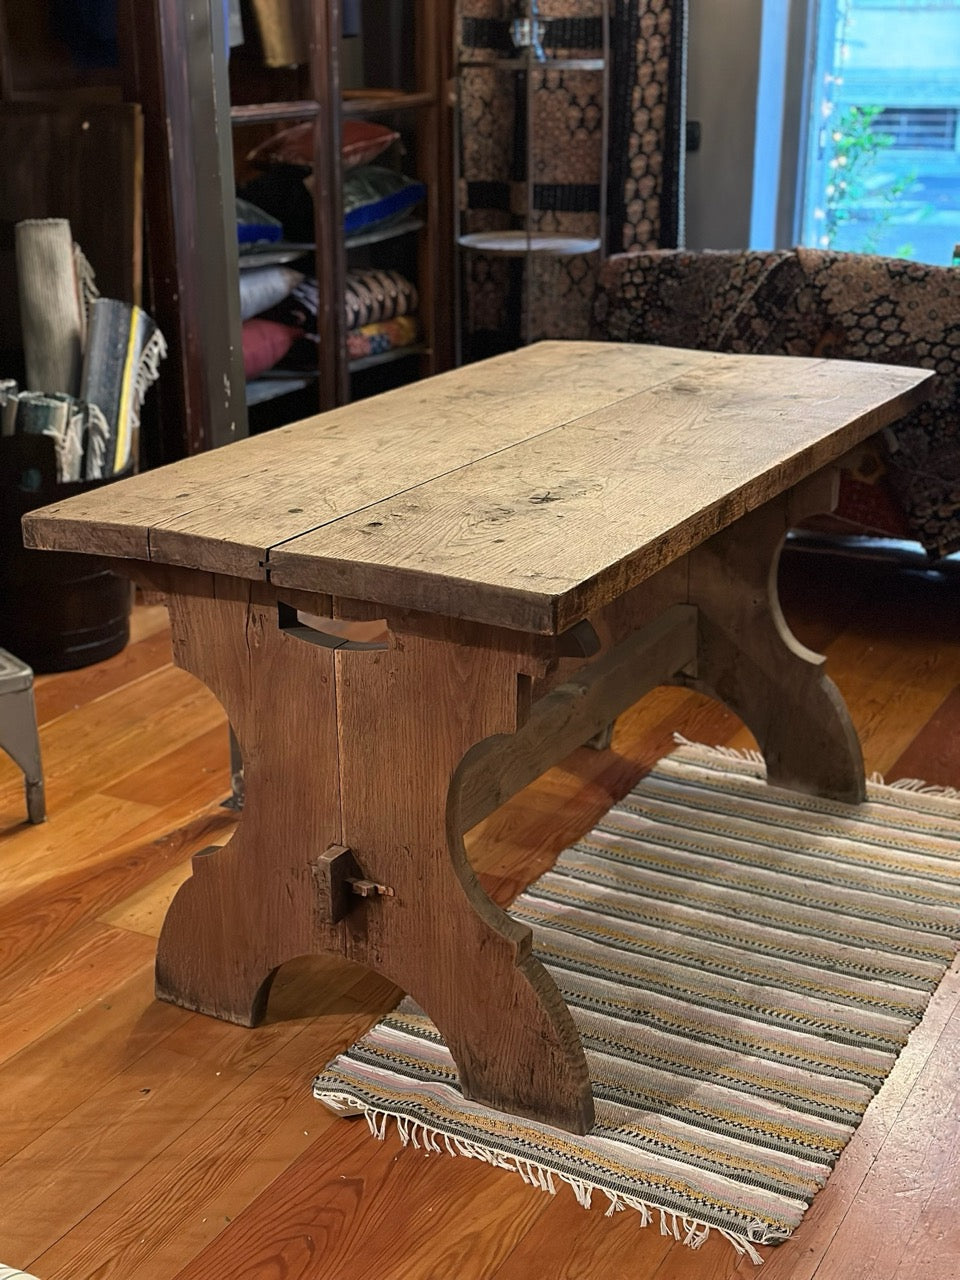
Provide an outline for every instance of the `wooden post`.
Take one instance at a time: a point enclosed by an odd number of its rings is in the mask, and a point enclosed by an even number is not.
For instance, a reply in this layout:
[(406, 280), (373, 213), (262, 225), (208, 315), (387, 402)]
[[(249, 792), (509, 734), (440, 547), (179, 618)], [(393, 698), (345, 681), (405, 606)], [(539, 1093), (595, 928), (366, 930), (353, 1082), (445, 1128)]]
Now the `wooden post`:
[(802, 646), (791, 633), (780, 608), (777, 589), (779, 554), (788, 527), (803, 515), (830, 509), (829, 494), (817, 484), (774, 498), (690, 553), (690, 600), (698, 606), (700, 616), (699, 665), (697, 677), (683, 677), (681, 682), (714, 696), (740, 716), (757, 738), (766, 762), (769, 783), (850, 803), (861, 803), (865, 796), (864, 764), (858, 737), (839, 691), (824, 672), (825, 659)]
[[(330, 600), (195, 571), (146, 570), (169, 594), (175, 660), (209, 686), (226, 708), (243, 751), (247, 797), (240, 826), (226, 846), (195, 856), (192, 877), (179, 889), (164, 923), (157, 954), (157, 995), (180, 1005), (250, 1026), (261, 1020), (276, 968), (298, 955), (332, 950), (379, 971), (412, 995), (434, 1019), (457, 1064), (465, 1096), (577, 1132), (587, 1132), (594, 1122), (591, 1086), (579, 1034), (555, 984), (531, 951), (531, 930), (513, 921), (488, 898), (470, 868), (463, 845), (454, 780), (465, 754), (481, 740), (517, 730), (518, 672), (525, 658), (508, 646), (462, 643), (462, 624), (450, 623), (444, 635), (396, 634), (391, 648), (336, 648), (308, 642), (282, 627), (281, 601), (320, 616), (331, 615)], [(358, 898), (351, 910), (343, 899), (346, 880)]]
[(218, 0), (123, 0), (118, 13), (124, 57), (124, 90), (128, 99), (143, 103), (145, 159), (144, 178), (149, 308), (169, 342), (170, 352), (157, 389), (157, 419), (162, 436), (149, 462), (165, 462), (239, 439), (247, 435), (245, 389), (240, 332), (237, 245), (229, 102), (222, 6)]

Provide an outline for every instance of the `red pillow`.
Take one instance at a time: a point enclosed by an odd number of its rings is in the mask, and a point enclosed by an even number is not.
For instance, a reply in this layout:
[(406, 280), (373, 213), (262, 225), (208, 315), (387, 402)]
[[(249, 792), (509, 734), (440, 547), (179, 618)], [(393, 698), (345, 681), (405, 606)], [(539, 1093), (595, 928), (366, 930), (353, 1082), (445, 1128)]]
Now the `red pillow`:
[(245, 321), (242, 326), (242, 344), (245, 376), (249, 379), (254, 378), (270, 369), (285, 356), (301, 333), (298, 329), (257, 317)]
[(400, 137), (399, 133), (390, 129), (386, 126), (362, 120), (345, 120), (342, 125), (341, 144), (341, 156), (344, 167), (350, 168), (370, 163), (379, 156)]
[[(314, 162), (314, 121), (307, 121), (273, 135), (250, 152), (247, 158), (250, 162), (262, 165), (282, 163), (312, 167)], [(341, 157), (343, 165), (348, 168), (370, 163), (401, 136), (386, 126), (366, 121), (349, 119), (343, 122), (341, 137)]]

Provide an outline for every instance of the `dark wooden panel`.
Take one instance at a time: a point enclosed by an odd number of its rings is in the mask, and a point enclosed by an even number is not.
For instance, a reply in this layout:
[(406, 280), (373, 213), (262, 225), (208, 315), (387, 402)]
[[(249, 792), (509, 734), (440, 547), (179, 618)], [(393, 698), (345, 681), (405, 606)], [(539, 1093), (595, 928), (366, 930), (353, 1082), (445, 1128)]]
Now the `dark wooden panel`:
[(157, 390), (158, 441), (149, 462), (169, 461), (246, 435), (244, 384), (239, 339), (239, 307), (228, 91), (219, 10), (202, 0), (121, 0), (118, 11), (126, 96), (143, 104), (147, 165), (144, 176), (150, 309), (170, 343), (170, 354)]
[(63, 217), (70, 221), (73, 234), (94, 267), (101, 293), (128, 301), (140, 300), (142, 219), (143, 130), (140, 109), (132, 104), (95, 104), (63, 106), (0, 103), (0, 151), (5, 169), (0, 187), (0, 348), (20, 348), (13, 241), (13, 224), (27, 218)]

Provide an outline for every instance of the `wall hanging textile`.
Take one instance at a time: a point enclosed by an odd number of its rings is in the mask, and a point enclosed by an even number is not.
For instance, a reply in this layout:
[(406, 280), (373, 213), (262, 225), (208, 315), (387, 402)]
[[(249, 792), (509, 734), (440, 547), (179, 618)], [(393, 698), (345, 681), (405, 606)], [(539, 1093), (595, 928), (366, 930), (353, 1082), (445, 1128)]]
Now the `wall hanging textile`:
[[(460, 83), (460, 180), (458, 196), (463, 234), (524, 227), (527, 213), (526, 183), (532, 182), (532, 230), (590, 237), (598, 235), (601, 183), (607, 185), (607, 250), (678, 245), (682, 232), (682, 166), (685, 6), (681, 0), (620, 0), (609, 7), (609, 96), (604, 104), (602, 70), (545, 68), (534, 71), (528, 138), (525, 74), (507, 73), (495, 61), (515, 55), (507, 7), (498, 0), (462, 0), (459, 31)], [(589, 333), (597, 256), (539, 256), (530, 261), (519, 260), (471, 252), (464, 254), (464, 354), (473, 359), (518, 345), (524, 331), (534, 338), (582, 338)], [(604, 54), (602, 7), (594, 0), (542, 0), (539, 9), (546, 58), (598, 59)], [(603, 114), (607, 115), (608, 155), (602, 154)], [(528, 151), (534, 172), (526, 173)]]

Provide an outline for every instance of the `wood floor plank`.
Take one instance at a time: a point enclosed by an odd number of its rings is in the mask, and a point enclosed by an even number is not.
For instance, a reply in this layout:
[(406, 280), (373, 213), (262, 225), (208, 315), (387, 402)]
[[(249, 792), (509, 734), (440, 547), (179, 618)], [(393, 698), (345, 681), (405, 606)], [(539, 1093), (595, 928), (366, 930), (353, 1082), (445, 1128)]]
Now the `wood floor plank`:
[(195, 786), (206, 780), (211, 803), (215, 803), (229, 796), (229, 742), (225, 716), (207, 730), (189, 738), (182, 739), (165, 756), (145, 762), (102, 788), (104, 794), (148, 803), (164, 808), (184, 795), (187, 781)]
[(920, 731), (897, 758), (888, 771), (888, 779), (907, 778), (919, 778), (931, 785), (960, 788), (960, 685), (951, 690)]
[[(130, 791), (141, 798), (136, 800), (98, 792), (51, 816), (47, 823), (34, 828), (19, 822), (15, 828), (0, 832), (0, 902), (9, 901), (56, 877), (73, 875), (85, 869), (89, 873), (97, 872), (112, 858), (130, 853), (136, 847), (159, 838), (166, 839), (170, 833), (214, 812), (222, 817), (227, 830), (237, 816), (219, 808), (228, 784), (219, 770), (213, 767), (206, 772), (187, 744), (175, 752), (183, 767), (182, 783), (167, 795), (161, 782), (156, 788), (138, 783)], [(154, 796), (163, 807), (142, 802)], [(217, 725), (217, 736), (224, 730)]]
[(96, 924), (79, 927), (70, 935), (51, 964), (46, 961), (18, 969), (0, 985), (0, 1062), (5, 1061), (82, 1008), (88, 1001), (96, 999), (98, 984), (116, 986), (123, 975), (152, 958), (152, 941), (139, 935)]
[(490, 1276), (490, 1280), (529, 1280), (537, 1275), (555, 1280), (580, 1280), (585, 1276), (605, 1277), (609, 1280), (631, 1280), (638, 1276), (652, 1276), (673, 1246), (673, 1239), (662, 1236), (657, 1224), (643, 1228), (635, 1213), (626, 1211), (607, 1219), (604, 1204), (599, 1203), (586, 1212), (581, 1209), (582, 1219), (575, 1234), (569, 1231), (570, 1206), (566, 1198), (572, 1194), (562, 1187), (517, 1246)]
[[(191, 676), (175, 667), (166, 666), (75, 711), (60, 716), (41, 731), (41, 744), (47, 787), (48, 810), (52, 816), (92, 794), (105, 789), (136, 768), (141, 768), (169, 754), (182, 742), (226, 722), (225, 715), (215, 698)], [(15, 779), (4, 777), (7, 786), (0, 785), (0, 806), (6, 803), (8, 790), (14, 789)], [(143, 734), (145, 720), (151, 724), (149, 737)]]
[[(81, 866), (100, 856), (100, 842), (108, 834), (115, 836), (152, 822), (157, 816), (156, 807), (95, 793), (71, 806), (66, 813), (51, 816), (47, 823), (31, 826), (19, 818), (11, 825), (0, 829), (0, 901), (7, 901), (44, 882), (51, 876), (76, 867), (75, 857), (80, 850)], [(7, 815), (0, 801), (0, 822)]]
[[(141, 1167), (64, 1238), (31, 1263), (46, 1280), (72, 1280), (79, 1275), (98, 1280), (132, 1280), (135, 1275), (156, 1275), (162, 1253), (182, 1253), (186, 1234), (198, 1249), (256, 1194), (281, 1174), (306, 1146), (335, 1121), (311, 1096), (303, 1081), (369, 1023), (371, 1012), (334, 995), (329, 1001), (339, 1017), (314, 1020), (288, 1037), (283, 1052), (275, 1052), (161, 1151)], [(290, 1030), (274, 1023), (274, 1039)], [(356, 973), (347, 974), (355, 985)]]
[(117, 1076), (44, 1134), (0, 1167), (0, 1202), (5, 1206), (0, 1236), (0, 1256), (34, 1260), (85, 1217), (129, 1176), (127, 1158), (135, 1151), (144, 1162), (168, 1145), (195, 1117), (236, 1086), (241, 1076), (227, 1067), (198, 1071), (196, 1059), (182, 1052), (173, 1052), (163, 1045)]
[(176, 1280), (218, 1280), (225, 1275), (244, 1280), (270, 1275), (289, 1280), (367, 1280), (372, 1276), (402, 1277), (407, 1280), (448, 1275), (459, 1280), (481, 1280), (546, 1206), (544, 1196), (515, 1179), (504, 1184), (503, 1173), (478, 1162), (430, 1156), (411, 1147), (403, 1150), (394, 1132), (382, 1144), (372, 1140), (364, 1121), (338, 1120), (233, 1223), (176, 1276)]
[(126, 686), (159, 668), (172, 663), (169, 629), (164, 616), (159, 627), (106, 661), (68, 673), (36, 677), (34, 691), (38, 724), (44, 726), (61, 716)]
[(169, 614), (165, 603), (145, 603), (138, 598), (137, 606), (131, 611), (130, 628), (130, 643), (135, 644), (156, 634), (169, 634)]
[[(213, 843), (223, 842), (235, 823), (233, 816), (220, 809), (171, 830), (168, 834), (151, 838), (97, 859), (94, 875), (88, 862), (46, 878), (39, 877), (21, 893), (11, 893), (5, 901), (0, 898), (0, 983), (20, 964), (41, 956), (48, 946), (57, 944), (74, 927), (99, 915), (103, 923), (132, 928), (121, 905), (138, 899), (140, 893), (173, 870), (182, 876), (188, 874), (190, 854)], [(157, 936), (151, 930), (137, 929)]]
[[(279, 971), (264, 1025), (251, 1033), (152, 1000), (153, 935), (163, 902), (196, 842), (222, 842), (236, 819), (216, 806), (226, 778), (224, 716), (217, 704), (173, 668), (147, 672), (146, 653), (162, 663), (165, 646), (158, 639), (130, 659), (127, 684), (107, 675), (43, 677), (51, 709), (49, 778), (64, 800), (45, 831), (24, 826), (19, 776), (0, 759), (0, 982), (32, 997), (0, 1006), (0, 1258), (51, 1280), (325, 1280), (573, 1280), (867, 1280), (956, 1280), (960, 1187), (953, 1160), (960, 1038), (960, 973), (947, 977), (798, 1232), (757, 1270), (716, 1238), (695, 1254), (624, 1213), (607, 1220), (602, 1205), (586, 1214), (564, 1190), (552, 1199), (502, 1171), (372, 1141), (362, 1121), (329, 1120), (309, 1094), (313, 1073), (398, 997), (391, 985), (333, 958), (302, 958)], [(832, 673), (865, 728), (873, 766), (949, 784), (960, 753), (955, 723), (960, 707), (959, 609), (950, 585), (924, 579), (876, 583), (857, 573), (821, 574), (787, 564), (784, 596), (793, 629), (805, 643), (825, 641)], [(485, 883), (502, 902), (513, 896), (671, 744), (673, 730), (712, 743), (748, 741), (738, 721), (717, 705), (681, 689), (658, 689), (619, 719), (611, 752), (580, 751), (489, 819), (466, 840)], [(148, 616), (141, 641), (161, 635), (162, 609)]]
[(0, 1065), (0, 1165), (34, 1141), (122, 1071), (154, 1048), (190, 1015), (181, 1009), (153, 1000), (153, 955), (136, 967), (126, 970), (122, 981), (114, 987), (99, 982), (94, 997), (79, 1010)]
[[(164, 918), (177, 891), (190, 876), (192, 869), (189, 860), (180, 860), (163, 874), (113, 906), (98, 917), (99, 922), (138, 933), (156, 940), (160, 934)], [(214, 840), (197, 847), (209, 847), (215, 844), (223, 844), (222, 840)]]
[[(4, 1207), (3, 1227), (0, 1231), (0, 1256), (26, 1257), (32, 1263), (92, 1213), (146, 1164), (164, 1150), (251, 1075), (276, 1056), (305, 1026), (301, 1019), (272, 1020), (252, 1030), (176, 1010), (176, 1026), (154, 1048), (90, 1093), (86, 1099), (0, 1167), (0, 1202)], [(311, 1063), (323, 1056), (327, 1043), (336, 1051), (344, 1046), (347, 1027), (332, 1025), (328, 1040), (309, 1056)], [(304, 1088), (308, 1090), (311, 1066), (301, 1071)], [(340, 980), (356, 984), (356, 973), (348, 971)], [(145, 945), (152, 952), (151, 940), (125, 934)], [(364, 1023), (377, 1016), (376, 1008), (364, 1013)], [(332, 970), (343, 976), (343, 967), (335, 961)], [(323, 966), (313, 968), (314, 981)]]

